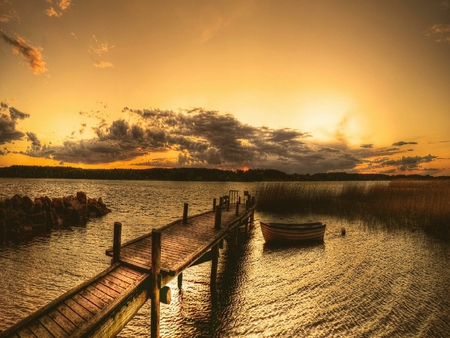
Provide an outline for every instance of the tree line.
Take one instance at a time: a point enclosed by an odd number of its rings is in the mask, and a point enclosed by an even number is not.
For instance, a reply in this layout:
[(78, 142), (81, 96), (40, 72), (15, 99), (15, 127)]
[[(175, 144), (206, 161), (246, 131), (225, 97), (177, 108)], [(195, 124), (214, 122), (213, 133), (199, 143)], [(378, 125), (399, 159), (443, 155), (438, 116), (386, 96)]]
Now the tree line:
[[(207, 168), (162, 168), (140, 169), (86, 169), (71, 167), (39, 166), (34, 166), (12, 165), (14, 166), (0, 168), (0, 177), (7, 178), (47, 178), (80, 179), (123, 180), (155, 180), (178, 181), (240, 181), (244, 182), (261, 181), (373, 181), (399, 179), (431, 180), (437, 178), (427, 175), (396, 175), (374, 174), (363, 174), (339, 172), (329, 173), (303, 174), (290, 174), (274, 169), (227, 170)], [(450, 179), (450, 176), (442, 176), (438, 179)]]

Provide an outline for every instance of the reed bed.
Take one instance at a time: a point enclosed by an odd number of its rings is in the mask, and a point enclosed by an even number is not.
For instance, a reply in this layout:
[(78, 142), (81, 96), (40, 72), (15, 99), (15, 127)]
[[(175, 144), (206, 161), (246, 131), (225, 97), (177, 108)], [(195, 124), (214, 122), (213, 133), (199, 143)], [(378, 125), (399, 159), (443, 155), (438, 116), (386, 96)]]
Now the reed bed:
[(427, 233), (446, 240), (450, 240), (450, 181), (439, 180), (423, 181), (395, 180), (395, 181), (370, 184), (362, 184), (358, 182), (342, 185), (341, 189), (333, 189), (331, 185), (295, 183), (293, 182), (269, 183), (261, 185), (257, 191), (258, 210), (277, 213), (320, 214), (327, 214), (345, 218), (360, 219), (369, 226), (382, 226), (388, 228), (397, 228), (406, 227), (414, 231), (420, 229)]

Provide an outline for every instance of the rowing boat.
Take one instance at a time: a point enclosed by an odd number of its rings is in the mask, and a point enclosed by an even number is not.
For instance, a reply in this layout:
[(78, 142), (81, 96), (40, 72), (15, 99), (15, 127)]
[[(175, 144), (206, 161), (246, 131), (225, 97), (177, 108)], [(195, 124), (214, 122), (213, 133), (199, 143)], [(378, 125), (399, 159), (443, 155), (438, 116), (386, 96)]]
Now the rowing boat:
[(296, 223), (292, 224), (280, 223), (270, 223), (260, 222), (262, 233), (266, 242), (312, 242), (321, 241), (323, 242), (326, 225), (320, 222), (306, 223)]

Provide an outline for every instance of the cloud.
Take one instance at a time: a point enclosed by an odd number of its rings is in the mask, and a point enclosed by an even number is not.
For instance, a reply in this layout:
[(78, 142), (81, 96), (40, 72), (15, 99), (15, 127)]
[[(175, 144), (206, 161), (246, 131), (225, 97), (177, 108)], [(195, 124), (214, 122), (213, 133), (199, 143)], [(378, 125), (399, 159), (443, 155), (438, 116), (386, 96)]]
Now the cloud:
[[(50, 17), (56, 17), (58, 18), (62, 16), (63, 12), (67, 10), (71, 5), (71, 0), (55, 0), (54, 2), (57, 7), (58, 6), (61, 11), (59, 12), (56, 11), (54, 7), (52, 7), (52, 6), (44, 11), (45, 14)], [(52, 4), (53, 2), (52, 0), (47, 0), (48, 3)]]
[(43, 12), (48, 16), (51, 17), (55, 16), (53, 17), (58, 17), (58, 18), (62, 16), (62, 15), (61, 11), (60, 13), (56, 12), (56, 10), (52, 7), (51, 7), (47, 9)]
[(43, 60), (43, 57), (41, 53), (42, 49), (41, 47), (35, 47), (31, 45), (22, 37), (16, 34), (16, 37), (14, 38), (9, 37), (3, 30), (0, 30), (0, 35), (6, 43), (8, 43), (12, 48), (14, 54), (21, 55), (28, 63), (34, 74), (37, 75), (47, 72), (46, 64)]
[(108, 43), (100, 43), (95, 35), (92, 36), (95, 46), (90, 45), (88, 49), (89, 54), (90, 54), (92, 59), (94, 62), (94, 67), (99, 68), (112, 68), (114, 67), (112, 63), (110, 62), (103, 61), (99, 61), (97, 58), (101, 57), (103, 54), (108, 52), (110, 48), (114, 48), (116, 46), (114, 45), (110, 47)]
[(381, 166), (393, 166), (397, 167), (398, 170), (403, 171), (410, 171), (415, 169), (419, 169), (421, 164), (431, 162), (438, 158), (437, 156), (434, 156), (430, 154), (429, 155), (421, 157), (422, 156), (408, 157), (403, 156), (401, 159), (387, 159), (381, 162), (380, 163)]
[[(17, 13), (14, 9), (9, 9), (7, 12), (7, 14), (0, 14), (0, 23), (8, 23), (12, 21), (16, 21), (20, 22), (20, 18)], [(0, 6), (0, 9), (2, 9), (2, 6)], [(2, 4), (4, 6), (5, 4), (6, 3)]]
[(29, 117), (31, 115), (21, 112), (13, 107), (9, 107), (6, 103), (2, 101), (0, 105), (0, 144), (10, 143), (22, 139), (25, 135), (24, 133), (16, 129), (18, 121)]
[(419, 143), (415, 142), (411, 142), (399, 141), (400, 142), (396, 142), (391, 145), (399, 147), (401, 146), (410, 144), (408, 145), (416, 145)]
[(443, 9), (443, 10), (447, 10), (450, 9), (450, 1), (448, 0), (443, 0), (445, 1), (441, 1), (441, 4), (440, 2), (439, 7)]
[(425, 35), (428, 37), (432, 38), (437, 42), (450, 42), (450, 24), (434, 24), (430, 29), (426, 31)]
[(103, 61), (98, 61), (94, 59), (93, 58), (94, 63), (94, 67), (99, 68), (112, 68), (115, 66), (112, 63)]
[(60, 0), (58, 1), (57, 2), (59, 7), (63, 10), (67, 10), (71, 5), (71, 0)]
[(32, 132), (26, 132), (28, 142), (29, 141), (31, 141), (32, 144), (31, 148), (32, 146), (33, 151), (37, 151), (41, 149), (41, 143), (36, 134)]
[(373, 148), (373, 144), (363, 144), (359, 146), (362, 148), (370, 149)]
[(325, 171), (329, 169), (350, 169), (362, 162), (358, 155), (336, 149), (323, 148), (305, 143), (311, 134), (291, 129), (273, 129), (266, 127), (253, 127), (242, 123), (230, 114), (220, 114), (216, 111), (210, 111), (199, 108), (175, 112), (155, 109), (136, 110), (124, 108), (123, 112), (135, 123), (120, 119), (108, 125), (103, 121), (94, 129), (96, 137), (90, 140), (74, 141), (67, 141), (61, 146), (43, 147), (39, 150), (28, 150), (28, 156), (49, 157), (62, 162), (96, 164), (135, 160), (144, 155), (173, 152), (178, 153), (175, 157), (162, 160), (141, 161), (138, 165), (159, 163), (163, 167), (213, 167), (225, 169), (232, 169), (247, 166), (255, 168), (272, 168), (290, 172)]
[[(265, 168), (276, 169), (291, 173), (309, 173), (333, 171), (384, 171), (393, 169), (402, 171), (419, 169), (423, 163), (432, 161), (438, 157), (431, 155), (420, 157), (403, 157), (399, 159), (392, 159), (392, 155), (407, 152), (397, 147), (376, 149), (370, 143), (354, 149), (337, 144), (313, 144), (309, 133), (294, 129), (284, 128), (275, 129), (263, 126), (257, 127), (242, 123), (230, 114), (222, 114), (216, 111), (197, 108), (174, 111), (155, 109), (131, 109), (126, 106), (123, 110), (123, 117), (107, 124), (105, 120), (101, 120), (93, 129), (96, 137), (82, 140), (68, 139), (61, 145), (41, 146), (34, 134), (26, 133), (33, 145), (24, 153), (29, 156), (49, 158), (66, 163), (101, 164), (123, 161), (131, 161), (130, 165), (143, 166), (180, 167), (201, 167), (227, 169), (250, 168)], [(89, 113), (79, 112), (85, 117)], [(80, 135), (86, 126), (82, 125)], [(398, 144), (412, 144), (402, 141)]]

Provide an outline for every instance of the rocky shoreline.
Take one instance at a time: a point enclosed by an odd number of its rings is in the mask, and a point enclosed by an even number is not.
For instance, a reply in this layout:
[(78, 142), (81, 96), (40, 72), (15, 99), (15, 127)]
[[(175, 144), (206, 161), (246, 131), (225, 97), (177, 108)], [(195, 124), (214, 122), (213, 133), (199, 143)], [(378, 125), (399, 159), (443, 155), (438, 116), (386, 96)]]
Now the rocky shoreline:
[(73, 225), (85, 224), (89, 218), (100, 217), (112, 211), (103, 203), (102, 197), (96, 199), (92, 198), (88, 198), (85, 192), (80, 191), (74, 196), (69, 196), (51, 199), (47, 196), (35, 198), (34, 201), (28, 196), (22, 196), (17, 194), (12, 197), (0, 201), (0, 242), (11, 240), (19, 240), (30, 237), (34, 235), (49, 232), (53, 229), (58, 228), (67, 227)]

